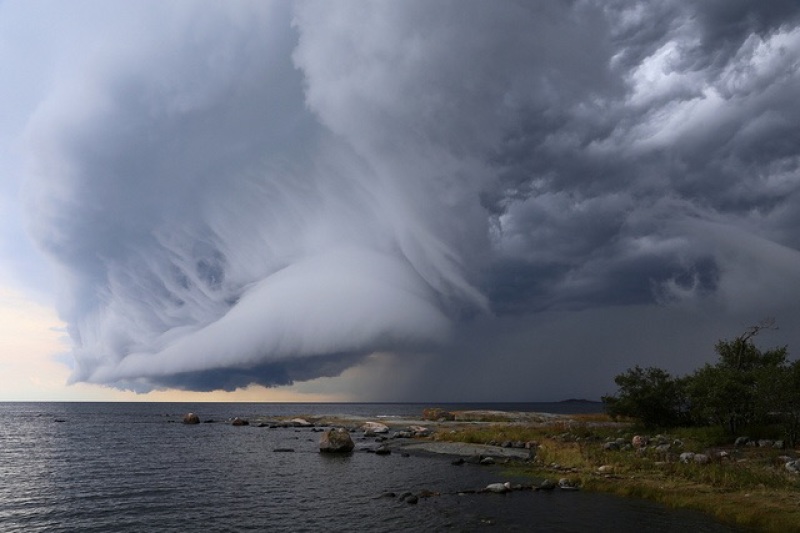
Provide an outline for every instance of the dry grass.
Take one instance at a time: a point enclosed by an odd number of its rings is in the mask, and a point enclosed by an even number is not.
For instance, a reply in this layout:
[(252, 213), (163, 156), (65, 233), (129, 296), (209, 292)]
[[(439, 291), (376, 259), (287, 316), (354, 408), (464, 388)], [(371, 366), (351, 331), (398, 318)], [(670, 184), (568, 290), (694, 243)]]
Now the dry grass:
[[(731, 452), (733, 457), (706, 464), (683, 464), (676, 460), (680, 450), (700, 452), (720, 445), (727, 438), (714, 428), (680, 430), (669, 437), (682, 439), (683, 445), (678, 452), (666, 453), (649, 448), (645, 452), (604, 450), (603, 444), (608, 438), (621, 437), (629, 440), (633, 433), (631, 428), (620, 429), (617, 425), (609, 424), (605, 415), (575, 415), (569, 425), (560, 420), (549, 427), (496, 423), (479, 427), (465, 426), (436, 434), (442, 440), (478, 443), (513, 441), (536, 441), (539, 445), (535, 463), (515, 467), (515, 472), (538, 478), (564, 476), (578, 479), (586, 490), (593, 490), (656, 501), (671, 507), (693, 509), (705, 512), (725, 522), (761, 531), (800, 532), (800, 477), (786, 472), (779, 457), (786, 451), (751, 448)], [(612, 472), (600, 474), (597, 469), (603, 465), (613, 468)]]

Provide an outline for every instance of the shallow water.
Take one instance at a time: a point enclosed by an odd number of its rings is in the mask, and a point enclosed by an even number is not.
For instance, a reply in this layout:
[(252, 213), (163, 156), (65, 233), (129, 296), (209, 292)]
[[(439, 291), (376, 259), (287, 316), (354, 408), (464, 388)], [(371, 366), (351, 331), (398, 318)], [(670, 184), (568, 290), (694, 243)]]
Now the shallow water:
[[(461, 490), (480, 488), (491, 482), (507, 481), (499, 467), (452, 466), (447, 458), (386, 456), (357, 452), (343, 457), (318, 454), (318, 434), (306, 429), (270, 429), (253, 426), (235, 427), (226, 422), (233, 417), (268, 417), (301, 414), (314, 415), (344, 413), (371, 417), (418, 415), (423, 407), (407, 404), (194, 404), (108, 403), (0, 403), (0, 531), (270, 531), (628, 531), (734, 531), (698, 513), (672, 511), (656, 504), (585, 492), (516, 492), (508, 495), (456, 493)], [(412, 505), (381, 495), (386, 492), (417, 492), (424, 489), (442, 493)], [(180, 423), (182, 415), (190, 410), (217, 422), (190, 426)], [(273, 452), (277, 448), (293, 448), (293, 453)]]

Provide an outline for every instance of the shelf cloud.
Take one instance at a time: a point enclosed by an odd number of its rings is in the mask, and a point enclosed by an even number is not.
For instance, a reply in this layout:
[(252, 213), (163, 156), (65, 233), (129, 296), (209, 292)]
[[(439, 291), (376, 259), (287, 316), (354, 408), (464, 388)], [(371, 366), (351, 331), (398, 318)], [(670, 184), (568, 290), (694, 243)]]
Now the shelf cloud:
[[(418, 397), (431, 390), (454, 399), (469, 389), (477, 400), (606, 393), (611, 375), (638, 361), (685, 371), (712, 356), (713, 342), (769, 315), (790, 330), (798, 318), (800, 283), (800, 11), (793, 3), (593, 1), (547, 3), (409, 0), (402, 2), (233, 2), (220, 4), (139, 2), (115, 7), (89, 2), (54, 7), (47, 82), (25, 128), (26, 202), (30, 232), (56, 268), (61, 291), (59, 312), (69, 326), (74, 358), (73, 379), (140, 391), (169, 387), (195, 390), (232, 389), (254, 383), (273, 386), (340, 374), (379, 352), (421, 368), (401, 389), (383, 374), (363, 396), (378, 397), (380, 386), (395, 398)], [(37, 18), (35, 6), (21, 5), (19, 17)], [(575, 372), (565, 390), (551, 382)]]

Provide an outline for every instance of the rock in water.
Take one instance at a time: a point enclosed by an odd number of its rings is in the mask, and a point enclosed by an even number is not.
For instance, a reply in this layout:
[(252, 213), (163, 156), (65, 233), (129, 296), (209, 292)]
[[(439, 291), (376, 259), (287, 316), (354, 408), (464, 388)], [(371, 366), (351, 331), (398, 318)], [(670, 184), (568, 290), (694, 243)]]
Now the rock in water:
[(249, 425), (249, 421), (248, 420), (237, 417), (233, 419), (232, 424), (234, 426), (244, 426)]
[(376, 434), (383, 434), (388, 433), (390, 428), (384, 424), (377, 422), (373, 422), (369, 421), (364, 423), (361, 429), (366, 433), (368, 432)]
[(578, 484), (574, 481), (567, 478), (561, 478), (558, 483), (558, 486), (561, 490), (574, 491), (578, 490)]
[(490, 492), (499, 493), (504, 493), (509, 491), (509, 488), (503, 483), (492, 483), (487, 485), (485, 489)]
[(354, 444), (348, 431), (342, 428), (328, 430), (322, 433), (319, 443), (320, 453), (346, 453), (351, 452), (354, 448)]
[(556, 488), (556, 484), (553, 480), (545, 479), (537, 488), (536, 490), (540, 490), (549, 491), (553, 490)]
[(200, 422), (199, 416), (194, 413), (187, 413), (183, 418), (183, 423), (186, 424), (199, 424)]

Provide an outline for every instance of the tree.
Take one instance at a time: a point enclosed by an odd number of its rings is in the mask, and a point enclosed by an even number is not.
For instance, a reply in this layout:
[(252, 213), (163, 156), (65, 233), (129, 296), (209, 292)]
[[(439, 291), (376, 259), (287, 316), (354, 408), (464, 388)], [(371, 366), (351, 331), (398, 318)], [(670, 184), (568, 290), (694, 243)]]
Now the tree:
[(765, 395), (765, 400), (771, 409), (770, 413), (779, 420), (783, 428), (786, 441), (789, 446), (794, 447), (800, 440), (800, 361), (796, 361), (781, 367), (774, 378)]
[(638, 419), (642, 424), (648, 427), (668, 427), (678, 425), (685, 421), (686, 403), (683, 381), (675, 379), (665, 370), (654, 367), (650, 367), (643, 369), (638, 365), (615, 377), (615, 382), (619, 389), (616, 396), (603, 396), (601, 400), (605, 403), (608, 414), (613, 417), (624, 416)]
[(711, 423), (719, 424), (732, 434), (747, 425), (766, 422), (769, 413), (777, 407), (772, 399), (787, 363), (787, 347), (778, 347), (762, 352), (753, 343), (753, 339), (762, 329), (773, 328), (771, 320), (750, 328), (741, 335), (729, 341), (721, 340), (714, 347), (720, 358), (716, 365), (707, 364), (687, 379), (686, 390), (693, 420), (700, 425)]

